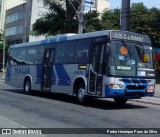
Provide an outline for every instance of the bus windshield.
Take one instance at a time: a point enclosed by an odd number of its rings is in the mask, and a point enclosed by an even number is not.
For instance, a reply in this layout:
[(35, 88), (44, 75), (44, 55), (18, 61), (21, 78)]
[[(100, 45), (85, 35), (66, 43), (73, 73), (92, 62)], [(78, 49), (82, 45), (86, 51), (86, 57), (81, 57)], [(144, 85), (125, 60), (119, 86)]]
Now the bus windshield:
[(115, 41), (111, 41), (111, 47), (109, 55), (109, 66), (108, 73), (109, 75), (126, 76), (146, 76), (147, 71), (153, 69), (152, 53), (152, 49), (151, 45), (143, 43), (135, 42), (120, 40), (113, 40)]

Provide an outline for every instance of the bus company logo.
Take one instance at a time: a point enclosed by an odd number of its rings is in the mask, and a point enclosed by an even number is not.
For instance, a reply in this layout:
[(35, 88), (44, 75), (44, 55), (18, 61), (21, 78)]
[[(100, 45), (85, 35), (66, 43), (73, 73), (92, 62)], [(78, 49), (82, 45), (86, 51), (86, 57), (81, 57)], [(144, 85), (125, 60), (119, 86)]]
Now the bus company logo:
[(139, 86), (137, 82), (135, 85), (137, 88)]
[(23, 67), (25, 66), (21, 67), (15, 67), (15, 69), (14, 73), (17, 74), (30, 74), (30, 70), (29, 67)]

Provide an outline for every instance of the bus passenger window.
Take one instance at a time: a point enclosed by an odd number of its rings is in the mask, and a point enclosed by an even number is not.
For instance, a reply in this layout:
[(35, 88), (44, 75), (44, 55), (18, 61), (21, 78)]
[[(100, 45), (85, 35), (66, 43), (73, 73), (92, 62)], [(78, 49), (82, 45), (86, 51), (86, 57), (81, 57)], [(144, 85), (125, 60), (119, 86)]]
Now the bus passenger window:
[(42, 64), (43, 62), (44, 51), (45, 51), (42, 47), (38, 47), (40, 48), (37, 48), (37, 52), (35, 60), (35, 64)]
[(59, 57), (60, 60), (59, 63), (65, 64), (69, 63), (73, 63), (75, 50), (75, 41), (70, 41), (72, 42), (68, 42), (64, 44), (62, 44), (60, 52), (60, 57), (59, 55), (60, 59)]
[(57, 43), (56, 49), (54, 63), (56, 64), (60, 63), (60, 59), (62, 48), (60, 47), (62, 47), (60, 43), (58, 45)]
[(77, 42), (77, 46), (75, 56), (75, 62), (76, 64), (83, 63), (88, 63), (89, 59), (89, 51), (90, 41), (88, 40), (82, 40)]
[(37, 54), (36, 48), (32, 47), (33, 48), (28, 48), (26, 55), (25, 62), (27, 64), (34, 64), (35, 62), (36, 52)]

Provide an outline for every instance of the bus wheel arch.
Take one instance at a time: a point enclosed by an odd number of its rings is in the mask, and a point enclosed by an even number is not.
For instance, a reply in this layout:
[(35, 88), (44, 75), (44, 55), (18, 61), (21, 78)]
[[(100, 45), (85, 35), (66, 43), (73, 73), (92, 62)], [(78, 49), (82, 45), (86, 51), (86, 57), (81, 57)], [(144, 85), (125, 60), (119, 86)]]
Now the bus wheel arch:
[(23, 89), (26, 94), (30, 94), (31, 92), (32, 87), (31, 86), (31, 79), (28, 75), (26, 78), (25, 76)]
[(85, 80), (82, 78), (77, 78), (74, 83), (73, 86), (73, 91), (75, 95), (76, 93), (76, 98), (78, 102), (78, 103), (82, 104), (86, 103), (87, 96), (86, 95), (86, 87)]

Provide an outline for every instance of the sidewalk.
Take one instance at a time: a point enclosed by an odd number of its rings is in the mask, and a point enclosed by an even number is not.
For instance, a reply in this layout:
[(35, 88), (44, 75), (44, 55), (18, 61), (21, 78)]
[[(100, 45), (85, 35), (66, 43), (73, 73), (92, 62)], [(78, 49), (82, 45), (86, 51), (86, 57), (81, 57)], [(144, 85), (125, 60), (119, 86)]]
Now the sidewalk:
[(2, 78), (3, 74), (4, 73), (0, 72), (0, 82), (4, 82), (4, 80)]
[(153, 97), (143, 97), (140, 99), (132, 99), (128, 101), (133, 101), (143, 103), (153, 104), (156, 105), (160, 105), (160, 84), (156, 84), (155, 87), (155, 93)]
[(144, 103), (157, 105), (160, 105), (160, 97), (153, 96), (155, 97), (144, 97), (140, 99), (132, 99), (128, 101), (132, 101), (137, 102)]

